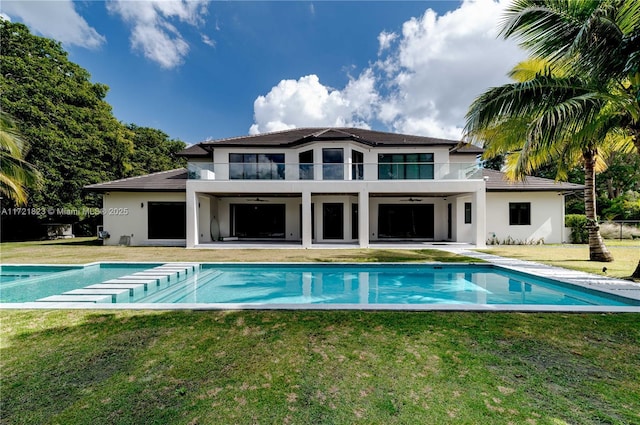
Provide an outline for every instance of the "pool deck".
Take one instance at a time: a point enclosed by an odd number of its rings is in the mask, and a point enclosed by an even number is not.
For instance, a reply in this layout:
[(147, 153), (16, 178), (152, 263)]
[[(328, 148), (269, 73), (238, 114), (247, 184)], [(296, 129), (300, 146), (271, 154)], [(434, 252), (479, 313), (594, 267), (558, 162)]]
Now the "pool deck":
[[(9, 309), (120, 309), (143, 310), (324, 310), (360, 310), (415, 311), (466, 311), (489, 312), (564, 312), (587, 313), (640, 313), (640, 306), (601, 306), (501, 304), (483, 304), (479, 305), (467, 304), (376, 304), (365, 305), (343, 304), (211, 304), (199, 303), (195, 304), (143, 303), (114, 303), (90, 301), (91, 295), (87, 292), (83, 294), (77, 293), (76, 297), (86, 297), (88, 302), (68, 302), (62, 298), (52, 299), (48, 302), (0, 303), (0, 310)], [(475, 251), (475, 246), (467, 244), (435, 243), (396, 244), (392, 243), (383, 243), (370, 248), (407, 249), (437, 249), (485, 261), (513, 271), (526, 273), (536, 276), (554, 279), (590, 290), (640, 301), (640, 283), (556, 267), (538, 263), (499, 256)], [(156, 268), (155, 273), (160, 269), (176, 272), (175, 268), (182, 265), (190, 266), (194, 263), (171, 263)], [(131, 283), (126, 277), (120, 279), (121, 288), (129, 287)], [(350, 245), (327, 244), (323, 248), (346, 248)], [(107, 290), (109, 297), (118, 295)], [(141, 280), (149, 276), (138, 276)], [(260, 247), (252, 244), (252, 248)], [(285, 245), (280, 248), (289, 248)]]
[(438, 248), (453, 253), (479, 259), (512, 270), (526, 273), (542, 277), (558, 280), (582, 287), (629, 298), (640, 301), (640, 284), (633, 281), (592, 274), (534, 262), (498, 256), (493, 254), (474, 251), (465, 248), (445, 247)]

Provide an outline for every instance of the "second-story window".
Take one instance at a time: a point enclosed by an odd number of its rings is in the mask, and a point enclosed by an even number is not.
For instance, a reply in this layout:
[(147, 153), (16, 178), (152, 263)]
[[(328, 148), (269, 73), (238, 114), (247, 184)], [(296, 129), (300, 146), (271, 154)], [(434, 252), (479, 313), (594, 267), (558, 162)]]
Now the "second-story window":
[(239, 179), (252, 180), (256, 179), (273, 180), (283, 180), (285, 176), (284, 154), (232, 154), (229, 154), (229, 179)]
[(323, 180), (344, 180), (344, 152), (342, 148), (325, 148), (322, 150), (323, 160)]
[(363, 180), (364, 176), (364, 154), (361, 152), (352, 149), (352, 180)]
[(299, 152), (299, 180), (313, 180), (314, 178), (313, 150), (307, 150), (309, 151)]
[(380, 180), (393, 179), (434, 179), (434, 170), (433, 153), (402, 153), (398, 154), (378, 154), (378, 177)]

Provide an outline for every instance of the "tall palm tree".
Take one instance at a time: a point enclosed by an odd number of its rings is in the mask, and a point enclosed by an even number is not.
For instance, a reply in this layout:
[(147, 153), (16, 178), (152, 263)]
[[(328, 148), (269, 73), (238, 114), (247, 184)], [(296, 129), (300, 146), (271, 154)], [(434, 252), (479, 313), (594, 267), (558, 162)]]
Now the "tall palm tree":
[(25, 157), (28, 151), (28, 145), (17, 128), (12, 117), (3, 111), (0, 111), (0, 193), (13, 201), (18, 205), (26, 205), (27, 201), (27, 187), (35, 187), (41, 182), (41, 177), (38, 171), (29, 163), (25, 161)]
[(637, 127), (640, 114), (638, 85), (630, 76), (637, 76), (640, 59), (637, 47), (640, 40), (640, 2), (626, 2), (622, 0), (587, 1), (569, 0), (515, 0), (507, 10), (501, 31), (505, 38), (517, 37), (524, 48), (528, 49), (537, 66), (516, 68), (512, 74), (519, 81), (489, 90), (475, 100), (468, 111), (465, 132), (470, 141), (485, 140), (488, 156), (497, 153), (510, 153), (508, 163), (511, 177), (519, 177), (550, 162), (559, 163), (560, 176), (580, 153), (585, 168), (585, 208), (589, 224), (590, 260), (611, 261), (611, 256), (600, 237), (595, 214), (595, 192), (594, 177), (603, 153), (612, 149), (627, 149), (633, 142), (640, 151), (639, 133)]

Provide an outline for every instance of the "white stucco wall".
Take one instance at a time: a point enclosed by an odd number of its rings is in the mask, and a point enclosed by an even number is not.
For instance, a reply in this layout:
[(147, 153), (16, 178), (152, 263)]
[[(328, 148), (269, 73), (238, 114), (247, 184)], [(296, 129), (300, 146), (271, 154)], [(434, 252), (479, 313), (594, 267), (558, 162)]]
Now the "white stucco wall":
[[(486, 224), (487, 240), (494, 234), (501, 242), (509, 237), (517, 241), (534, 241), (543, 239), (545, 243), (562, 243), (563, 223), (564, 197), (556, 192), (487, 192), (487, 207)], [(509, 202), (531, 202), (531, 225), (509, 225)]]
[(118, 245), (121, 236), (130, 236), (131, 245), (139, 246), (144, 245), (185, 246), (186, 239), (172, 239), (168, 240), (156, 239), (148, 240), (148, 202), (185, 202), (185, 192), (172, 193), (136, 192), (111, 192), (103, 195), (103, 203), (104, 213), (103, 218), (104, 230), (110, 234), (110, 238), (104, 241), (105, 245)]

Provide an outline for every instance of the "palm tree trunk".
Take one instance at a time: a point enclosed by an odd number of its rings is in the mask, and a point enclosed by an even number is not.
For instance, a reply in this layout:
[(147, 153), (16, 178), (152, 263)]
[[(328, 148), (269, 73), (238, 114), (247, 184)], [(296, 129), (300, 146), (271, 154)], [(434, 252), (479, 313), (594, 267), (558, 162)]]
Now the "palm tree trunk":
[(635, 270), (631, 276), (632, 279), (636, 279), (640, 280), (640, 259), (638, 263), (638, 264)]
[(591, 261), (609, 262), (613, 261), (613, 257), (606, 247), (600, 234), (596, 216), (595, 172), (596, 152), (592, 150), (584, 150), (583, 155), (584, 160), (585, 182), (584, 196), (585, 204), (585, 212), (587, 220), (587, 227), (589, 235), (589, 253)]

